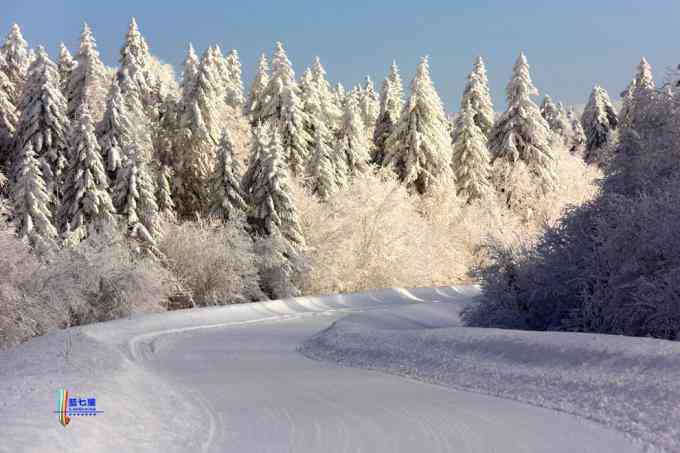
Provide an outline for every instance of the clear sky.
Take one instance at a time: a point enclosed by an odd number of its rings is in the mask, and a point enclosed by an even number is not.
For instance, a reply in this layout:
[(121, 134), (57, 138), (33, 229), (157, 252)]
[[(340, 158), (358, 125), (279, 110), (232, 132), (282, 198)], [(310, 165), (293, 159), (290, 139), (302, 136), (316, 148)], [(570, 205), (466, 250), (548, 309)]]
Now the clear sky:
[(498, 109), (504, 106), (504, 88), (518, 52), (524, 50), (532, 67), (532, 76), (541, 94), (548, 93), (567, 104), (584, 104), (592, 86), (597, 83), (605, 87), (614, 101), (630, 79), (641, 56), (646, 56), (658, 79), (663, 77), (667, 66), (680, 64), (680, 0), (572, 0), (568, 1), (476, 0), (413, 1), (347, 0), (340, 2), (301, 0), (195, 0), (191, 1), (119, 0), (1, 0), (0, 33), (5, 34), (13, 22), (19, 23), (30, 45), (44, 44), (52, 56), (62, 39), (73, 52), (76, 48), (82, 22), (87, 21), (92, 26), (105, 64), (114, 65), (130, 17), (135, 16), (154, 54), (179, 69), (190, 40), (200, 53), (209, 44), (218, 42), (225, 51), (236, 47), (241, 55), (246, 85), (250, 83), (259, 53), (271, 53), (275, 40), (283, 40), (298, 76), (319, 54), (332, 82), (340, 81), (347, 87), (360, 82), (370, 73), (378, 89), (392, 59), (397, 59), (405, 82), (409, 82), (421, 55), (429, 54), (433, 78), (447, 110), (455, 111), (475, 55), (482, 55), (487, 63), (493, 99)]

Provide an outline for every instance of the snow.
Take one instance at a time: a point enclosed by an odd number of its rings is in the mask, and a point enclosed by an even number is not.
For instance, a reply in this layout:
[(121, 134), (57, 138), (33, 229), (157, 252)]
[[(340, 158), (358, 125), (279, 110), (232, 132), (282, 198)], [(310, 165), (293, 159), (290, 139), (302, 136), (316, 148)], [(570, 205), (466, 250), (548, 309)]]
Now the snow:
[(581, 416), (626, 433), (652, 449), (680, 452), (680, 385), (676, 377), (680, 375), (680, 344), (662, 340), (593, 334), (519, 331), (461, 327), (458, 315), (462, 304), (455, 302), (418, 304), (390, 310), (348, 315), (303, 344), (301, 350), (307, 357), (335, 362), (342, 365), (378, 370), (459, 389), (502, 397)]
[[(615, 431), (571, 415), (502, 399), (309, 359), (296, 352), (301, 343), (326, 328), (324, 333), (305, 343), (305, 353), (321, 355), (343, 350), (344, 364), (376, 352), (374, 364), (396, 363), (415, 350), (431, 358), (439, 331), (448, 339), (456, 329), (468, 340), (467, 355), (474, 370), (474, 360), (498, 360), (514, 372), (513, 362), (525, 357), (524, 367), (534, 366), (529, 355), (512, 352), (506, 356), (498, 345), (484, 353), (484, 347), (499, 331), (456, 328), (459, 310), (478, 290), (472, 286), (413, 290), (389, 289), (359, 294), (301, 298), (154, 314), (59, 331), (40, 337), (0, 354), (0, 407), (5, 415), (0, 431), (6, 451), (39, 452), (62, 451), (176, 451), (415, 452), (486, 451), (561, 452), (584, 451), (640, 451), (640, 447)], [(57, 389), (64, 387), (76, 394), (95, 394), (101, 416), (75, 419), (64, 429), (53, 412)], [(672, 347), (668, 346), (665, 360), (651, 359), (644, 364), (669, 374), (674, 369)], [(545, 350), (576, 360), (559, 342), (546, 334)], [(589, 335), (616, 351), (619, 338)], [(626, 364), (609, 358), (606, 366), (617, 372)], [(506, 332), (515, 345), (525, 334)], [(398, 342), (393, 345), (381, 343), (387, 336)], [(390, 348), (391, 360), (386, 362), (385, 348)], [(554, 364), (558, 358), (536, 362)], [(438, 351), (447, 360), (447, 349)], [(431, 345), (422, 349), (425, 338)]]

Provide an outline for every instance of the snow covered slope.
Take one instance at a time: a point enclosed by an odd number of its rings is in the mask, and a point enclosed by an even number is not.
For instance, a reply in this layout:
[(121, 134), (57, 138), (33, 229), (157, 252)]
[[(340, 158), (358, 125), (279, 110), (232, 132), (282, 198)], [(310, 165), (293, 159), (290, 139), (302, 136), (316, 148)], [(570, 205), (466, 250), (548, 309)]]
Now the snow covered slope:
[[(387, 328), (414, 327), (421, 329), (455, 324), (459, 308), (477, 292), (475, 288), (443, 288), (415, 290), (393, 289), (353, 295), (310, 298), (183, 311), (110, 322), (57, 332), (0, 353), (0, 409), (2, 413), (0, 452), (100, 451), (169, 452), (179, 451), (252, 452), (351, 452), (550, 451), (625, 452), (641, 450), (621, 434), (577, 417), (498, 398), (455, 390), (394, 376), (310, 360), (296, 352), (301, 343), (350, 312), (363, 312), (372, 325)], [(59, 425), (54, 409), (58, 388), (68, 388), (72, 393), (96, 396), (101, 416), (75, 419), (65, 428)], [(445, 317), (436, 303), (422, 303), (429, 300), (448, 301)]]
[(431, 303), (406, 306), (392, 310), (349, 315), (304, 343), (300, 350), (307, 356), (346, 365), (383, 371), (456, 388), (507, 398), (583, 416), (615, 428), (666, 451), (680, 451), (680, 343), (659, 340), (594, 334), (511, 331), (507, 330), (463, 328), (458, 318), (459, 304)]

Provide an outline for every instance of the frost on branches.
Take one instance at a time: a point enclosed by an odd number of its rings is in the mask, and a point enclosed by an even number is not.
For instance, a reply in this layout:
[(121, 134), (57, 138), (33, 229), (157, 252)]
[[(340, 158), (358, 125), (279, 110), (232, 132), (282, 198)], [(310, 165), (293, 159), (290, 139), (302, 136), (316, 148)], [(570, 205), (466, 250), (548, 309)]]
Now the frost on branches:
[(316, 194), (323, 200), (328, 198), (337, 190), (338, 186), (337, 175), (333, 156), (334, 150), (328, 145), (326, 137), (327, 131), (324, 124), (320, 122), (316, 125), (315, 130), (314, 145), (311, 158), (309, 171), (311, 179), (310, 185), (312, 193)]
[(171, 181), (174, 175), (172, 167), (166, 165), (162, 165), (157, 173), (156, 188), (156, 199), (160, 216), (168, 220), (176, 220), (176, 207), (172, 195)]
[(511, 79), (506, 88), (507, 102), (507, 109), (498, 120), (491, 132), (488, 144), (492, 157), (494, 181), (499, 191), (505, 194), (506, 202), (510, 205), (520, 202), (524, 194), (513, 182), (517, 173), (527, 172), (534, 186), (531, 191), (540, 196), (550, 191), (555, 187), (556, 181), (554, 158), (550, 146), (551, 133), (548, 125), (541, 115), (538, 107), (530, 97), (538, 95), (538, 91), (534, 86), (531, 79), (527, 60), (523, 52), (516, 61)]
[(283, 156), (283, 149), (278, 131), (274, 130), (268, 143), (265, 144), (258, 167), (254, 172), (255, 178), (250, 195), (251, 201), (251, 209), (249, 215), (249, 221), (255, 229), (256, 233), (265, 236), (281, 236), (290, 244), (296, 247), (303, 247), (305, 244), (298, 218), (297, 210), (291, 197), (290, 178), (285, 160)]
[(0, 70), (0, 168), (5, 167), (9, 167), (12, 156), (14, 137), (18, 120), (18, 116), (15, 105), (11, 101), (10, 94), (10, 82), (6, 75)]
[(100, 143), (103, 156), (105, 160), (105, 166), (109, 176), (112, 180), (116, 177), (116, 173), (124, 164), (123, 159), (126, 157), (123, 150), (134, 141), (133, 125), (129, 116), (118, 82), (114, 82), (111, 89), (107, 102), (107, 108), (102, 122)]
[(106, 105), (106, 96), (111, 83), (111, 79), (106, 68), (100, 58), (95, 39), (89, 26), (85, 23), (80, 40), (80, 46), (75, 58), (77, 64), (72, 73), (68, 85), (67, 94), (68, 108), (67, 113), (70, 120), (74, 120), (78, 110), (83, 103), (87, 103), (87, 108), (96, 124), (103, 116)]
[(342, 123), (340, 129), (337, 135), (337, 139), (334, 152), (346, 163), (346, 170), (348, 177), (367, 172), (370, 158), (370, 142), (367, 135), (366, 130), (361, 118), (360, 108), (354, 99), (350, 99), (345, 105)]
[(263, 53), (260, 57), (256, 74), (251, 86), (245, 108), (245, 113), (251, 120), (260, 118), (262, 108), (266, 101), (263, 94), (269, 82), (269, 65), (265, 54)]
[(77, 119), (73, 122), (69, 136), (70, 161), (64, 185), (63, 203), (60, 210), (59, 219), (61, 230), (68, 235), (73, 234), (77, 237), (86, 237), (90, 230), (98, 231), (113, 220), (112, 216), (114, 209), (108, 190), (109, 184), (104, 165), (102, 161), (101, 150), (95, 136), (93, 119), (88, 110), (87, 103), (82, 103), (76, 115)]
[(453, 146), (452, 166), (455, 177), (457, 193), (460, 197), (468, 202), (485, 197), (490, 191), (489, 179), (490, 163), (489, 153), (486, 144), (486, 139), (480, 127), (476, 124), (475, 119), (477, 112), (469, 102), (459, 114), (456, 122), (455, 139)]
[[(136, 95), (141, 103), (144, 111), (150, 121), (155, 122), (158, 118), (160, 102), (159, 96), (156, 90), (158, 82), (155, 78), (150, 68), (151, 60), (151, 55), (147, 44), (140, 32), (137, 24), (135, 18), (132, 17), (128, 30), (124, 44), (120, 51), (120, 65), (118, 71), (119, 79), (124, 72), (131, 82), (129, 86), (135, 89)], [(127, 97), (128, 95), (125, 86), (121, 86), (122, 96)]]
[(384, 81), (381, 88), (380, 99), (380, 108), (373, 137), (374, 150), (372, 160), (376, 165), (382, 165), (385, 157), (385, 146), (388, 138), (393, 133), (401, 114), (404, 105), (403, 98), (403, 89), (398, 67), (394, 61), (393, 61), (388, 75)]
[(572, 142), (571, 151), (575, 152), (580, 149), (586, 144), (587, 138), (580, 119), (576, 115), (572, 107), (567, 112), (567, 118), (570, 123), (572, 130)]
[(16, 106), (19, 102), (20, 97), (26, 80), (29, 67), (32, 62), (30, 53), (27, 42), (23, 38), (20, 28), (17, 24), (13, 24), (8, 34), (4, 43), (0, 49), (0, 71), (4, 73), (9, 82), (7, 89), (7, 93), (10, 102)]
[(59, 60), (57, 64), (60, 78), (60, 85), (61, 89), (66, 97), (67, 89), (72, 74), (74, 69), (75, 69), (76, 63), (72, 56), (70, 52), (62, 41), (59, 45)]
[(612, 141), (612, 136), (618, 125), (618, 119), (607, 93), (601, 86), (595, 86), (592, 91), (588, 102), (582, 116), (582, 123), (586, 136), (586, 146), (584, 155), (584, 159), (589, 163), (601, 163), (607, 158), (603, 154), (603, 148)]
[(298, 94), (299, 90), (291, 64), (281, 43), (277, 42), (277, 46), (272, 59), (272, 71), (271, 78), (263, 95), (267, 102), (263, 107), (260, 119), (264, 122), (268, 122), (273, 128), (278, 130), (281, 136), (281, 142), (289, 169), (294, 176), (299, 176), (303, 174), (312, 141), (311, 137), (304, 127), (308, 121)]
[(248, 193), (250, 207), (248, 219), (258, 237), (256, 244), (256, 251), (262, 258), (260, 273), (262, 277), (262, 289), (272, 297), (278, 298), (299, 295), (301, 286), (301, 277), (306, 271), (306, 262), (304, 254), (305, 243), (298, 217), (298, 213), (291, 196), (291, 181), (283, 153), (283, 148), (276, 130), (272, 134), (265, 128), (258, 128), (256, 135), (260, 148), (258, 156), (251, 164), (255, 167), (248, 170), (252, 181), (251, 188)]
[(118, 211), (125, 217), (130, 235), (149, 245), (155, 245), (156, 241), (162, 234), (159, 211), (154, 192), (154, 183), (146, 163), (138, 157), (133, 145), (132, 149), (124, 167), (119, 170), (114, 189), (114, 202)]
[(368, 137), (374, 137), (376, 123), (380, 110), (380, 103), (379, 98), (375, 91), (373, 82), (369, 76), (366, 76), (365, 86), (359, 90), (359, 107), (364, 126)]
[(17, 232), (20, 237), (53, 239), (57, 238), (57, 232), (52, 223), (52, 213), (50, 208), (51, 197), (47, 190), (39, 164), (30, 141), (28, 141), (18, 156), (16, 178), (16, 182), (13, 189), (14, 215), (17, 226)]
[(473, 110), (475, 123), (480, 129), (486, 138), (488, 137), (494, 124), (494, 111), (488, 84), (488, 78), (484, 62), (481, 57), (477, 57), (472, 72), (468, 75), (468, 79), (461, 101), (461, 111), (469, 105)]
[(229, 131), (225, 128), (217, 152), (217, 164), (210, 181), (210, 198), (209, 215), (215, 218), (226, 221), (233, 220), (246, 213), (247, 205), (244, 199), (241, 191), (240, 174), (240, 165), (234, 154), (234, 145)]
[(393, 168), (399, 178), (408, 188), (421, 194), (425, 193), (442, 177), (450, 174), (451, 146), (447, 119), (440, 99), (430, 78), (428, 58), (424, 57), (418, 67), (416, 75), (411, 85), (411, 95), (394, 132), (387, 140), (386, 147), (385, 165)]
[(324, 122), (326, 126), (329, 130), (334, 131), (339, 125), (342, 119), (343, 113), (341, 107), (338, 103), (334, 92), (330, 84), (326, 78), (326, 73), (325, 69), (321, 63), (319, 56), (315, 57), (311, 70), (312, 79), (315, 86), (319, 104), (319, 119)]
[(198, 72), (191, 87), (184, 92), (180, 115), (180, 133), (178, 147), (181, 151), (181, 164), (179, 168), (178, 195), (179, 195), (178, 214), (186, 218), (192, 217), (197, 213), (205, 212), (208, 196), (208, 179), (214, 169), (215, 161), (215, 150), (219, 140), (220, 126), (224, 117), (222, 89), (218, 73), (219, 62), (213, 49), (209, 48), (202, 57)]
[(22, 112), (16, 129), (16, 153), (25, 153), (26, 146), (30, 143), (41, 164), (41, 172), (47, 186), (48, 193), (53, 197), (53, 203), (58, 201), (61, 197), (64, 172), (68, 164), (67, 155), (68, 146), (67, 141), (67, 136), (70, 123), (66, 115), (66, 101), (59, 87), (59, 77), (57, 67), (48, 57), (44, 49), (38, 48), (36, 59), (32, 64), (29, 73), (20, 101), (20, 108)]
[(571, 130), (571, 125), (567, 118), (566, 113), (563, 109), (561, 103), (559, 107), (554, 103), (549, 95), (545, 95), (541, 108), (541, 114), (546, 121), (559, 142), (565, 145), (570, 143), (572, 133)]
[(618, 116), (619, 124), (620, 128), (630, 127), (635, 129), (637, 117), (639, 114), (638, 110), (647, 103), (654, 92), (655, 86), (653, 79), (651, 67), (644, 57), (642, 58), (637, 68), (637, 72), (635, 77), (628, 87), (622, 94), (622, 106)]
[(193, 84), (198, 73), (200, 62), (192, 44), (189, 43), (187, 54), (185, 58), (183, 67), (181, 87), (184, 92), (190, 90)]
[(226, 87), (226, 101), (228, 105), (241, 112), (245, 103), (244, 90), (242, 80), (242, 69), (237, 49), (233, 49), (225, 59), (225, 64), (228, 76), (228, 83)]

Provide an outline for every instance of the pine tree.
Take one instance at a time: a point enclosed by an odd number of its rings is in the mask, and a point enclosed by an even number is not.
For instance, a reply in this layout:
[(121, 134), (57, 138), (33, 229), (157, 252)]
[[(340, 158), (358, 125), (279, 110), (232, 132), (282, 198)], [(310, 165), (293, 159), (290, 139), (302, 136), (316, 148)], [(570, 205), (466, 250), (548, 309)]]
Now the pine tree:
[(181, 86), (182, 90), (186, 92), (190, 90), (193, 85), (199, 69), (200, 61), (195, 51), (193, 46), (190, 42), (189, 45), (186, 57), (184, 61)]
[(72, 124), (71, 130), (69, 135), (70, 163), (65, 182), (63, 203), (60, 210), (59, 221), (61, 229), (65, 233), (76, 232), (81, 237), (86, 235), (90, 228), (99, 229), (105, 224), (111, 222), (114, 209), (108, 192), (109, 184), (104, 165), (102, 161), (101, 150), (94, 134), (94, 121), (88, 110), (87, 103), (82, 103), (75, 115), (76, 119)]
[(22, 113), (17, 124), (15, 140), (16, 146), (15, 152), (21, 154), (30, 142), (40, 162), (42, 174), (47, 186), (48, 193), (53, 197), (52, 202), (56, 204), (61, 197), (61, 186), (63, 182), (64, 172), (68, 164), (67, 157), (68, 144), (67, 137), (70, 123), (66, 115), (66, 101), (59, 87), (59, 79), (58, 68), (49, 58), (41, 46), (37, 52), (36, 59), (31, 65), (28, 78), (23, 91), (19, 106)]
[(318, 90), (313, 78), (312, 72), (310, 68), (307, 68), (300, 79), (298, 84), (301, 102), (303, 109), (307, 115), (306, 131), (313, 137), (316, 124), (321, 121), (320, 102)]
[(587, 138), (584, 158), (588, 163), (601, 162), (603, 157), (600, 152), (604, 146), (612, 140), (612, 134), (618, 125), (618, 120), (616, 114), (606, 91), (599, 86), (595, 86), (590, 96), (589, 101), (584, 110), (581, 121)]
[(160, 171), (157, 173), (156, 192), (156, 202), (157, 200), (159, 214), (164, 218), (168, 220), (174, 220), (176, 217), (176, 209), (174, 201), (172, 197), (172, 186), (171, 181), (173, 177), (173, 170), (171, 166), (167, 165), (161, 165)]
[(272, 128), (279, 130), (283, 149), (289, 169), (294, 176), (299, 176), (303, 174), (311, 146), (312, 140), (304, 126), (309, 123), (298, 94), (299, 90), (291, 64), (281, 43), (277, 41), (277, 46), (272, 61), (272, 73), (271, 78), (264, 93), (264, 97), (267, 101), (262, 110), (261, 119), (272, 124)]
[(572, 107), (567, 112), (567, 118), (571, 125), (572, 131), (572, 152), (576, 151), (576, 150), (585, 145), (587, 138), (584, 130), (580, 120), (576, 115)]
[(319, 196), (322, 200), (326, 199), (334, 193), (337, 189), (337, 179), (333, 156), (334, 151), (328, 144), (326, 139), (327, 133), (324, 123), (318, 123), (315, 128), (314, 145), (310, 166), (311, 186), (311, 191)]
[(48, 239), (53, 239), (57, 237), (57, 232), (52, 223), (52, 214), (50, 210), (51, 197), (46, 188), (38, 160), (34, 152), (32, 144), (28, 142), (18, 155), (16, 181), (13, 192), (14, 206), (14, 213), (17, 224), (17, 231), (19, 236), (33, 238), (37, 236)]
[(242, 68), (237, 50), (233, 49), (226, 58), (226, 67), (229, 77), (229, 84), (227, 88), (226, 101), (228, 105), (240, 112), (242, 110), (245, 103), (244, 90), (242, 80)]
[(219, 138), (219, 132), (223, 118), (220, 109), (224, 102), (218, 73), (219, 62), (213, 49), (207, 49), (202, 58), (198, 72), (191, 87), (185, 87), (180, 114), (180, 135), (178, 139), (178, 149), (182, 150), (181, 162), (179, 167), (178, 212), (182, 217), (192, 217), (198, 213), (205, 212), (208, 199), (207, 181), (215, 166), (215, 151)]
[(18, 113), (15, 106), (11, 101), (9, 94), (11, 90), (9, 80), (5, 74), (0, 71), (0, 168), (4, 167), (11, 168), (11, 160), (13, 152), (14, 137), (18, 120)]
[(384, 165), (394, 169), (399, 179), (412, 189), (421, 194), (428, 192), (437, 180), (450, 174), (451, 144), (448, 128), (448, 122), (440, 98), (435, 89), (430, 76), (428, 58), (424, 57), (418, 67), (416, 75), (411, 85), (411, 94), (395, 130), (386, 143)]
[(509, 201), (514, 189), (508, 185), (514, 169), (520, 162), (524, 164), (535, 179), (540, 193), (545, 193), (553, 189), (556, 182), (553, 153), (550, 148), (550, 128), (541, 115), (538, 107), (530, 98), (539, 94), (532, 82), (526, 57), (522, 53), (515, 64), (512, 77), (506, 88), (507, 100), (507, 109), (492, 128), (488, 144), (493, 160), (495, 176), (499, 190), (506, 193)]
[(619, 127), (631, 127), (635, 128), (635, 121), (637, 114), (638, 105), (644, 104), (646, 98), (649, 98), (655, 89), (655, 85), (653, 79), (651, 67), (643, 56), (638, 66), (636, 76), (626, 89), (622, 94), (623, 102), (618, 117)]
[(380, 109), (373, 138), (374, 146), (374, 153), (372, 161), (378, 165), (382, 165), (385, 155), (385, 148), (386, 142), (389, 137), (394, 131), (399, 120), (403, 106), (403, 90), (402, 83), (396, 62), (392, 62), (389, 74), (384, 81), (381, 89), (380, 102)]
[(290, 245), (295, 248), (304, 247), (305, 242), (299, 222), (297, 210), (292, 199), (290, 186), (289, 175), (283, 152), (283, 147), (278, 133), (275, 129), (272, 137), (265, 148), (265, 152), (260, 161), (261, 168), (255, 172), (257, 176), (251, 195), (251, 207), (249, 221), (254, 228), (256, 233), (263, 236), (277, 236), (282, 238)]
[[(120, 65), (118, 71), (118, 78), (125, 72), (136, 92), (136, 95), (139, 100), (148, 119), (153, 125), (158, 119), (161, 100), (157, 92), (157, 86), (158, 82), (152, 74), (149, 68), (151, 57), (148, 46), (137, 25), (135, 18), (133, 17), (130, 23), (124, 44), (120, 50)], [(123, 97), (127, 97), (129, 95), (122, 85), (121, 89)]]
[(459, 114), (456, 123), (455, 141), (453, 145), (452, 167), (455, 177), (457, 189), (457, 194), (468, 202), (485, 197), (489, 191), (490, 158), (486, 143), (486, 138), (482, 130), (476, 123), (475, 118), (479, 112), (469, 102)]
[(69, 81), (67, 93), (68, 107), (67, 113), (70, 120), (74, 120), (77, 111), (82, 103), (87, 103), (87, 109), (95, 123), (99, 122), (103, 116), (106, 106), (106, 96), (112, 82), (103, 63), (100, 58), (96, 46), (96, 42), (89, 26), (85, 24), (81, 35), (80, 46), (75, 58), (77, 64), (72, 73)]
[(344, 110), (343, 120), (338, 135), (335, 148), (335, 152), (344, 159), (347, 165), (347, 171), (350, 176), (366, 172), (368, 168), (368, 163), (370, 159), (370, 142), (367, 136), (359, 108), (354, 100), (349, 100)]
[(263, 94), (269, 82), (269, 65), (265, 54), (263, 53), (260, 58), (256, 75), (251, 86), (246, 107), (246, 113), (252, 121), (255, 118), (259, 118), (261, 115), (261, 111), (262, 107), (266, 101), (263, 97)]
[(373, 83), (370, 76), (366, 76), (365, 85), (360, 91), (360, 97), (359, 106), (366, 133), (368, 137), (373, 137), (375, 130), (377, 120), (380, 110), (380, 105), (379, 98), (375, 91)]
[(560, 142), (566, 145), (569, 144), (571, 135), (571, 125), (568, 120), (565, 112), (554, 103), (549, 95), (545, 95), (541, 108), (541, 114), (548, 124), (549, 128), (558, 138)]
[(262, 163), (267, 151), (269, 130), (269, 126), (258, 123), (253, 129), (252, 133), (251, 148), (249, 158), (248, 166), (241, 180), (241, 188), (245, 199), (249, 199), (252, 195), (257, 181), (259, 177), (258, 173), (262, 170)]
[(127, 156), (123, 153), (123, 149), (130, 145), (134, 140), (133, 125), (129, 116), (120, 88), (119, 84), (116, 80), (113, 84), (107, 100), (107, 108), (102, 122), (100, 143), (106, 169), (111, 180), (115, 179), (116, 174), (125, 162), (123, 161)]
[(10, 102), (16, 106), (19, 102), (22, 91), (27, 78), (29, 67), (32, 61), (31, 54), (28, 48), (28, 44), (23, 37), (20, 28), (17, 24), (13, 24), (0, 51), (0, 69), (6, 76), (10, 84), (7, 92)]
[(113, 192), (115, 196), (113, 200), (119, 212), (125, 217), (131, 236), (153, 245), (157, 239), (161, 237), (162, 233), (159, 210), (154, 191), (154, 183), (150, 175), (147, 164), (139, 157), (133, 145), (129, 151), (130, 157), (123, 168), (118, 172)]
[(209, 215), (223, 220), (230, 220), (239, 216), (239, 213), (245, 213), (248, 208), (241, 191), (240, 178), (240, 170), (238, 161), (234, 155), (234, 146), (229, 131), (225, 129), (217, 151), (218, 157), (218, 161), (210, 181), (210, 186), (211, 190), (210, 194), (211, 200), (209, 208)]
[(336, 85), (334, 92), (336, 103), (337, 104), (339, 108), (344, 108), (346, 98), (347, 94), (345, 88), (342, 84), (343, 83), (338, 82)]
[(494, 124), (494, 112), (488, 84), (487, 74), (484, 62), (481, 57), (477, 57), (472, 72), (469, 74), (468, 79), (461, 101), (461, 112), (469, 104), (475, 113), (474, 118), (477, 125), (481, 130), (487, 139)]
[(319, 119), (325, 123), (326, 127), (331, 134), (337, 128), (338, 128), (343, 116), (343, 112), (339, 104), (330, 84), (326, 78), (326, 73), (325, 69), (321, 63), (320, 59), (317, 55), (314, 60), (311, 70), (311, 74), (315, 85), (319, 104)]
[(72, 74), (77, 64), (76, 63), (68, 49), (62, 41), (59, 45), (59, 53), (58, 70), (60, 78), (60, 88), (66, 97), (67, 89)]

